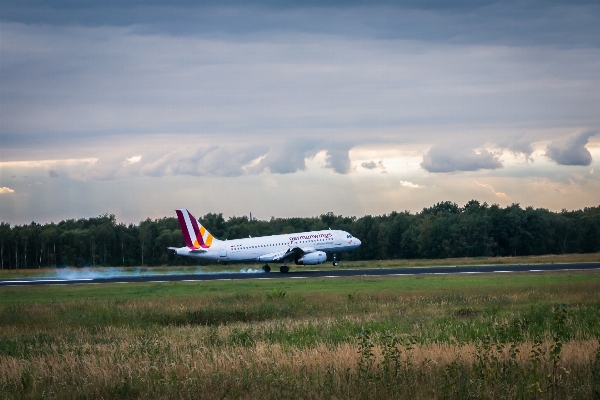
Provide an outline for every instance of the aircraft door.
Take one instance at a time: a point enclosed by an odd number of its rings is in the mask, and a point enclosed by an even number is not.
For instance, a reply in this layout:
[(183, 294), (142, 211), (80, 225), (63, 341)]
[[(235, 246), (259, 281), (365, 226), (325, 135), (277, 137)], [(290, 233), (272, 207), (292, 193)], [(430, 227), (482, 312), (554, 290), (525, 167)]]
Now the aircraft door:
[(339, 232), (334, 232), (334, 245), (337, 246), (341, 246), (342, 244), (342, 242), (341, 237)]
[(220, 257), (227, 257), (227, 249), (225, 244), (221, 244), (220, 251)]

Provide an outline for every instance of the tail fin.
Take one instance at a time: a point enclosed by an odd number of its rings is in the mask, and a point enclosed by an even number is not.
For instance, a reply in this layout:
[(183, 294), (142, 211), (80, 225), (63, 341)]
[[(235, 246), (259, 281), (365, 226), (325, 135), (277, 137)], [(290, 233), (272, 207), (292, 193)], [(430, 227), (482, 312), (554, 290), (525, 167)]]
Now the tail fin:
[(178, 209), (176, 211), (178, 218), (187, 247), (193, 250), (210, 248), (214, 239), (212, 235), (191, 215), (187, 209)]

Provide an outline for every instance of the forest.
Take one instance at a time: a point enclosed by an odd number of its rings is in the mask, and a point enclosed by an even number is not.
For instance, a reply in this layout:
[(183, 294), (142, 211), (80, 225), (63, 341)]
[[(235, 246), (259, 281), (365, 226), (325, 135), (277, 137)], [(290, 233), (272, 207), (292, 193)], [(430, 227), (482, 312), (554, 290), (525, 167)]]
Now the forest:
[[(395, 212), (378, 216), (348, 217), (327, 213), (311, 218), (272, 218), (268, 221), (251, 219), (245, 216), (224, 218), (223, 214), (208, 213), (198, 220), (219, 240), (326, 229), (341, 229), (349, 232), (363, 241), (361, 248), (341, 256), (346, 260), (415, 259), (432, 259), (461, 257), (518, 256), (575, 253), (591, 253), (600, 251), (600, 207), (587, 207), (581, 210), (554, 212), (542, 208), (522, 207), (517, 203), (504, 207), (471, 200), (462, 207), (451, 201), (440, 202), (417, 213)], [(0, 222), (0, 257), (2, 269), (16, 269), (105, 266), (201, 265), (206, 262), (176, 256), (166, 248), (185, 246), (177, 217), (166, 217), (153, 220), (147, 219), (136, 225), (119, 223), (113, 214), (105, 214), (94, 218), (65, 220), (58, 223), (16, 225)]]

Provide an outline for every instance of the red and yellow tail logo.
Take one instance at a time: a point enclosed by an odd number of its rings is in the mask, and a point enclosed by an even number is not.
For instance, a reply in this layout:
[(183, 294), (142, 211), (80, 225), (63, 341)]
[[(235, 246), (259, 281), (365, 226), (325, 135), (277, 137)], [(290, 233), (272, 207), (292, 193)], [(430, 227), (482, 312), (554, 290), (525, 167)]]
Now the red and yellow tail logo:
[(180, 209), (176, 211), (186, 244), (188, 248), (196, 250), (201, 248), (206, 249), (212, 245), (213, 240), (213, 236), (191, 215), (187, 209)]

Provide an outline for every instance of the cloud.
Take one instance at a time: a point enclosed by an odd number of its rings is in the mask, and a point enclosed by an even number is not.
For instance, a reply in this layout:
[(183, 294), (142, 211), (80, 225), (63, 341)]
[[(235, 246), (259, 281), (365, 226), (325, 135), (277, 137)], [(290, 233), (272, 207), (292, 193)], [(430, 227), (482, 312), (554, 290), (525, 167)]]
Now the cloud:
[[(338, 185), (340, 193), (351, 193), (331, 200), (331, 210), (340, 210), (340, 204), (356, 204), (343, 210), (356, 214), (388, 212), (375, 204), (398, 193), (429, 205), (456, 192), (471, 190), (457, 183), (459, 178), (480, 192), (489, 190), (472, 184), (472, 173), (448, 178), (435, 172), (501, 168), (500, 156), (476, 149), (501, 147), (530, 158), (533, 143), (550, 143), (558, 132), (572, 132), (579, 127), (600, 127), (598, 66), (600, 61), (600, 4), (591, 0), (457, 2), (419, 1), (300, 2), (180, 1), (154, 0), (150, 3), (7, 0), (0, 3), (2, 46), (0, 115), (0, 160), (29, 160), (74, 157), (94, 158), (87, 165), (44, 164), (29, 172), (30, 164), (1, 169), (4, 177), (27, 175), (48, 184), (27, 186), (16, 180), (18, 195), (39, 191), (30, 199), (44, 198), (46, 215), (56, 215), (55, 209), (66, 208), (65, 217), (91, 215), (120, 209), (137, 190), (139, 211), (156, 209), (156, 188), (178, 188), (164, 195), (164, 204), (193, 198), (214, 182), (215, 192), (231, 187), (247, 200), (264, 204), (265, 188), (294, 185), (292, 201), (267, 204), (274, 210), (261, 213), (300, 215), (309, 210), (301, 200), (308, 178)], [(546, 162), (525, 165), (507, 160), (506, 167), (491, 174), (529, 183), (533, 174), (552, 179), (570, 175), (570, 169)], [(377, 149), (351, 161), (346, 151), (354, 146)], [(14, 212), (27, 221), (36, 204), (26, 207), (15, 201)], [(587, 175), (586, 193), (598, 193), (598, 173)], [(465, 149), (427, 149), (434, 143), (457, 142)], [(246, 210), (213, 203), (207, 209), (240, 213)], [(357, 180), (375, 185), (370, 190), (352, 191)], [(585, 204), (582, 195), (565, 200), (565, 204)], [(3, 201), (0, 213), (5, 218), (10, 201)], [(410, 189), (414, 182), (426, 184), (427, 190)], [(59, 173), (78, 179), (48, 179)], [(112, 190), (95, 180), (111, 180)], [(528, 133), (503, 139), (514, 131)], [(195, 179), (203, 176), (232, 178), (224, 179)], [(40, 194), (57, 193), (53, 201)], [(341, 176), (356, 166), (357, 174)]]
[(125, 166), (137, 163), (141, 161), (142, 156), (133, 156), (129, 158), (127, 158), (123, 161), (123, 165)]
[(273, 173), (287, 174), (306, 170), (306, 158), (313, 157), (317, 154), (320, 149), (315, 142), (308, 140), (291, 139), (281, 143), (274, 142), (267, 150), (263, 152), (264, 157), (260, 160), (256, 166), (248, 168), (249, 173), (260, 173), (266, 171)]
[(372, 161), (364, 162), (360, 165), (366, 169), (372, 170), (377, 168), (381, 169), (381, 173), (387, 173), (387, 169), (386, 168), (381, 160), (376, 163), (375, 161), (371, 160)]
[(401, 186), (413, 189), (420, 189), (425, 187), (421, 185), (420, 185), (407, 181), (400, 181), (400, 184)]
[(364, 168), (367, 169), (373, 169), (377, 168), (377, 163), (374, 162), (374, 161), (370, 161), (368, 162), (364, 162), (360, 165)]
[(575, 165), (586, 166), (590, 165), (592, 161), (592, 157), (590, 153), (585, 147), (590, 137), (596, 135), (597, 132), (591, 131), (585, 131), (587, 132), (575, 133), (563, 138), (558, 139), (552, 142), (547, 146), (545, 156), (561, 165)]
[(135, 26), (137, 31), (148, 34), (164, 33), (181, 35), (217, 32), (231, 35), (261, 32), (279, 32), (288, 30), (339, 35), (366, 35), (374, 37), (411, 39), (423, 37), (427, 40), (473, 42), (480, 43), (486, 41), (512, 44), (549, 43), (553, 45), (568, 44), (594, 45), (598, 43), (596, 19), (598, 8), (593, 1), (509, 1), (499, 2), (491, 0), (450, 2), (436, 1), (329, 1), (228, 1), (224, 2), (204, 1), (175, 1), (157, 0), (150, 2), (95, 2), (4, 0), (0, 14), (3, 20), (31, 25), (42, 24), (53, 26), (77, 25), (84, 26)]
[(429, 172), (433, 172), (438, 173), (443, 172), (466, 171), (476, 171), (482, 169), (495, 169), (503, 167), (502, 163), (498, 160), (494, 154), (484, 149), (476, 152), (472, 149), (464, 149), (446, 145), (434, 145), (427, 154), (423, 156), (423, 161), (420, 165)]
[[(269, 147), (244, 143), (237, 144), (207, 145), (180, 147), (161, 153), (154, 150), (154, 154), (147, 154), (125, 158), (119, 154), (100, 157), (87, 167), (69, 173), (72, 178), (83, 180), (113, 180), (139, 176), (150, 176), (154, 177), (187, 175), (194, 176), (236, 177), (243, 175), (256, 175), (264, 173), (281, 174), (288, 174), (306, 170), (306, 159), (314, 157), (325, 146), (309, 140), (296, 140), (287, 142), (273, 143)], [(326, 150), (326, 168), (330, 168), (339, 173), (344, 174), (350, 171), (350, 160), (346, 149)], [(56, 177), (64, 173), (56, 170), (50, 170), (47, 175)], [(380, 162), (379, 168), (384, 168)]]
[(178, 175), (234, 177), (242, 175), (245, 173), (244, 167), (249, 163), (265, 153), (265, 149), (261, 146), (250, 146), (246, 147), (214, 145), (188, 148), (179, 148), (164, 155), (155, 160), (143, 165), (140, 170), (140, 174), (151, 176)]
[(328, 149), (326, 153), (326, 167), (332, 169), (336, 172), (341, 174), (345, 174), (349, 172), (351, 167), (351, 163), (349, 157), (349, 149), (341, 149), (335, 148), (333, 149)]
[(238, 146), (214, 145), (190, 146), (171, 149), (165, 148), (162, 153), (156, 151), (143, 156), (124, 157), (119, 154), (101, 157), (88, 167), (69, 174), (72, 178), (83, 180), (114, 180), (140, 176), (150, 176), (154, 177), (187, 175), (194, 176), (206, 176), (233, 177), (246, 174), (245, 166), (265, 152), (262, 147), (250, 146)]
[(521, 154), (525, 156), (526, 160), (530, 161), (530, 157), (534, 150), (532, 146), (531, 141), (525, 135), (516, 136), (510, 137), (498, 142), (498, 147), (506, 148), (514, 154), (516, 155)]
[(0, 194), (3, 194), (14, 193), (14, 190), (8, 187), (0, 187)]
[(52, 169), (48, 171), (48, 176), (52, 178), (54, 178), (58, 177), (63, 174), (62, 172)]
[(502, 192), (496, 191), (495, 190), (491, 185), (487, 184), (483, 184), (476, 181), (475, 182), (476, 184), (480, 186), (488, 189), (492, 191), (494, 195), (498, 196), (499, 197), (507, 197), (506, 193)]

